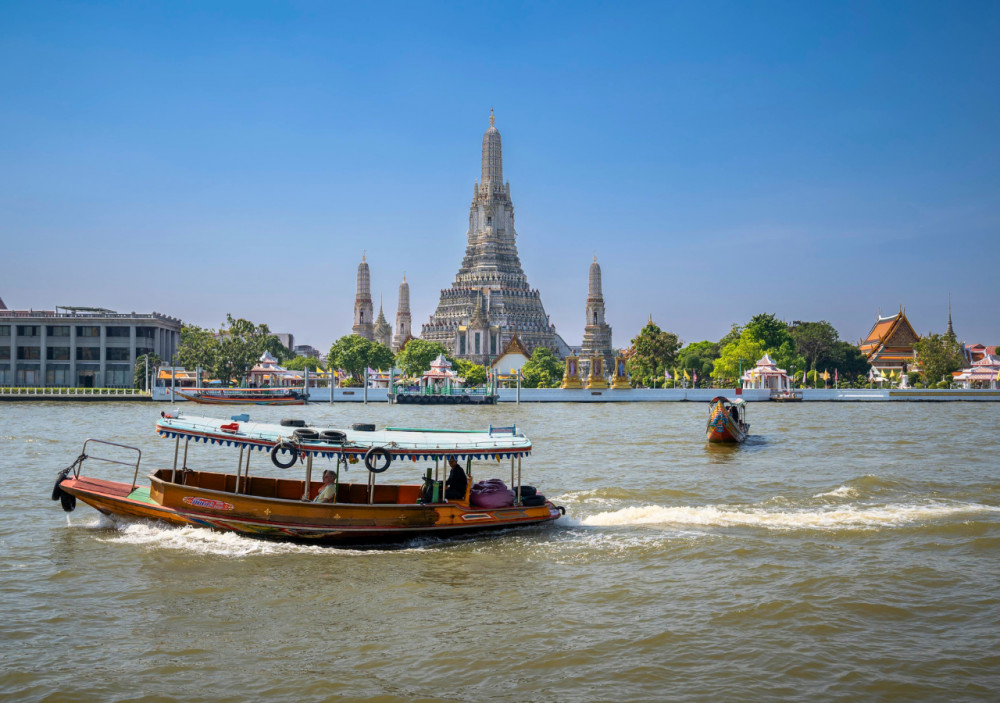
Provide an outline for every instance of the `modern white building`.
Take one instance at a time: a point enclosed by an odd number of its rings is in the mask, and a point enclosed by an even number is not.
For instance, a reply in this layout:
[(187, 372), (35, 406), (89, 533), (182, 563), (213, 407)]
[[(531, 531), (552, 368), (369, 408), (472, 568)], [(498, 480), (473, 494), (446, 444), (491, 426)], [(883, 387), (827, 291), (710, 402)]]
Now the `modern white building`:
[(53, 310), (9, 310), (0, 303), (0, 385), (38, 387), (132, 387), (135, 361), (145, 353), (155, 354), (168, 363), (178, 347), (181, 325), (181, 320), (154, 312), (146, 314), (116, 312), (102, 308), (58, 307)]

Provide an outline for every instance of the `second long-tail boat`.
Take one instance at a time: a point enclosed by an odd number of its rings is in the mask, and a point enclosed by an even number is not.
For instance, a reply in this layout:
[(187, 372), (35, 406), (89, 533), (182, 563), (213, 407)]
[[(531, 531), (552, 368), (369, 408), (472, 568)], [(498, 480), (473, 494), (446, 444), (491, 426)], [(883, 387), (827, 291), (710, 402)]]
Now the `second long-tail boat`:
[(745, 417), (746, 409), (746, 403), (742, 398), (732, 401), (723, 396), (718, 396), (711, 401), (711, 408), (706, 431), (707, 441), (713, 443), (742, 443), (748, 435), (750, 426)]
[(302, 405), (306, 403), (309, 396), (304, 392), (297, 389), (276, 387), (277, 388), (193, 388), (175, 389), (174, 393), (184, 399), (201, 404), (244, 404), (267, 405)]

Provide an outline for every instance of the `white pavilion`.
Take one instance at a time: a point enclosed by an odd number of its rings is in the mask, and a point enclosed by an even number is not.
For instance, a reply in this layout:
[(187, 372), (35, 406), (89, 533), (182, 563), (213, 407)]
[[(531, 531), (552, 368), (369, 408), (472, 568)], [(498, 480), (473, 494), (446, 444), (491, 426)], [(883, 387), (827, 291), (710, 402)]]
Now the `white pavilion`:
[(998, 389), (1000, 374), (1000, 356), (986, 355), (981, 359), (973, 363), (970, 367), (964, 369), (952, 379), (961, 387), (966, 389), (977, 388)]
[(780, 369), (767, 353), (757, 362), (755, 366), (747, 370), (741, 378), (743, 389), (767, 389), (780, 392), (791, 391), (792, 387), (791, 380), (784, 369)]

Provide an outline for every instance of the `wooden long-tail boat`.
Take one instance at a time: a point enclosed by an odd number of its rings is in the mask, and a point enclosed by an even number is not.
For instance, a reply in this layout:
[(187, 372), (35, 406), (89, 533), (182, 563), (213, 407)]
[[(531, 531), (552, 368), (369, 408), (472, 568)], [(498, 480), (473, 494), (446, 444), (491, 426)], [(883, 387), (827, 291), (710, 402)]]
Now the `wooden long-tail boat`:
[[(443, 536), (546, 523), (558, 519), (565, 511), (521, 483), (521, 464), (533, 447), (529, 439), (512, 427), (478, 431), (389, 428), (375, 432), (373, 426), (357, 425), (345, 430), (220, 420), (176, 414), (163, 414), (155, 427), (160, 436), (175, 439), (173, 467), (153, 470), (148, 485), (139, 485), (140, 449), (88, 438), (77, 461), (60, 473), (51, 496), (70, 512), (78, 499), (113, 518), (144, 518), (176, 525), (190, 525), (262, 538), (323, 544), (372, 543), (404, 540), (426, 535)], [(510, 462), (512, 491), (506, 503), (497, 507), (478, 507), (472, 486), (473, 461), (488, 461), (491, 468), (507, 458)], [(240, 449), (235, 473), (197, 470), (188, 466), (188, 452), (191, 441)], [(135, 467), (131, 482), (112, 481), (80, 473), (84, 462), (101, 459)], [(302, 479), (250, 474), (250, 458), (254, 451), (269, 453), (273, 465), (287, 470), (298, 461), (306, 468)], [(463, 497), (445, 498), (445, 461), (463, 461), (468, 480)], [(377, 477), (387, 469), (403, 462), (424, 474), (422, 484), (378, 484)], [(313, 463), (320, 458), (334, 462), (323, 482), (313, 480)], [(366, 470), (362, 482), (344, 482), (342, 473), (359, 461)], [(134, 462), (94, 456), (97, 451), (104, 453), (109, 445), (117, 452), (134, 452)], [(323, 487), (332, 483), (331, 502), (314, 502)]]
[(244, 404), (267, 405), (304, 405), (308, 399), (308, 394), (292, 388), (185, 388), (173, 390), (176, 394), (187, 400), (202, 404)]
[(706, 430), (707, 441), (714, 443), (740, 443), (745, 440), (749, 432), (750, 425), (745, 421), (746, 403), (742, 398), (732, 401), (723, 396), (718, 396), (710, 402), (711, 408)]

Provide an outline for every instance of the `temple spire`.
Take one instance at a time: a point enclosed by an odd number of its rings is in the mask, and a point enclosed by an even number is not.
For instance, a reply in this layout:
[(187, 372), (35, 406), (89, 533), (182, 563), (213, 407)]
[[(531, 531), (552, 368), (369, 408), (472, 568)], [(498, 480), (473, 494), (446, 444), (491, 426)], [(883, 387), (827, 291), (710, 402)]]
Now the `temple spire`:
[(483, 136), (481, 180), (481, 185), (493, 184), (500, 187), (503, 183), (502, 154), (501, 136), (495, 125), (495, 117), (491, 107), (490, 126)]
[(956, 336), (953, 328), (952, 319), (952, 311), (951, 298), (951, 294), (949, 291), (948, 318), (946, 336), (947, 336), (955, 340)]
[(368, 339), (373, 339), (373, 308), (370, 290), (370, 270), (366, 260), (365, 252), (363, 252), (362, 261), (358, 264), (356, 295), (354, 310), (354, 324), (352, 328), (352, 333)]

